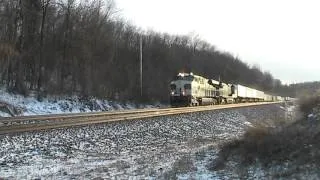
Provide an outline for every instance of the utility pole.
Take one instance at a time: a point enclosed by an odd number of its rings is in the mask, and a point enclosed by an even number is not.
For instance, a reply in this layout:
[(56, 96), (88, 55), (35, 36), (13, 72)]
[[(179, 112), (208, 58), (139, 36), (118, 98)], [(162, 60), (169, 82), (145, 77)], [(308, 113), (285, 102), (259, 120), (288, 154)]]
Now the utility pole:
[(140, 37), (140, 95), (142, 98), (143, 92), (143, 81), (142, 83), (143, 79), (143, 75), (142, 77), (143, 71), (142, 66), (143, 68), (142, 63), (142, 53), (143, 55), (142, 50), (142, 34)]

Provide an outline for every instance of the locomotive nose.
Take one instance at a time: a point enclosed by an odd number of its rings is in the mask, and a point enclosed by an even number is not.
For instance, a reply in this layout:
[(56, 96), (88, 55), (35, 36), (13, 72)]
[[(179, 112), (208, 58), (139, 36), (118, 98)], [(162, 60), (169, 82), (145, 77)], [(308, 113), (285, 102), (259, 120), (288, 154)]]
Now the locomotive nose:
[(185, 95), (185, 91), (181, 89), (183, 88), (180, 88), (180, 89), (180, 96), (184, 96)]

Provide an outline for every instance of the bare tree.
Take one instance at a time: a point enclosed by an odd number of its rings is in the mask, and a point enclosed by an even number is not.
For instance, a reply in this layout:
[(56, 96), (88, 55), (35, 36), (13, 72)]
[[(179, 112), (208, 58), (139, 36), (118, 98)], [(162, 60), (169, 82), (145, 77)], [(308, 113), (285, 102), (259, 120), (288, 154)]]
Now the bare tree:
[(43, 54), (44, 36), (44, 29), (46, 21), (47, 11), (48, 7), (50, 3), (50, 0), (40, 0), (41, 9), (42, 13), (41, 21), (40, 36), (40, 47), (39, 53), (40, 55), (38, 65), (38, 77), (37, 86), (37, 90), (39, 94), (38, 95), (38, 99), (42, 98), (41, 97), (42, 78), (44, 77), (45, 67), (44, 65), (43, 67)]
[(143, 59), (144, 99), (167, 100), (169, 91), (168, 84), (174, 75), (180, 71), (192, 71), (197, 74), (212, 78), (222, 76), (225, 81), (251, 86), (265, 90), (284, 92), (291, 87), (284, 87), (279, 80), (275, 80), (270, 73), (262, 72), (262, 68), (252, 67), (230, 54), (216, 50), (214, 46), (202, 40), (194, 33), (187, 36), (177, 36), (150, 31), (145, 32), (117, 17), (117, 9), (113, 0), (104, 1), (100, 0), (85, 1), (67, 0), (0, 0), (0, 82), (7, 85), (8, 89), (13, 89), (20, 93), (26, 94), (28, 90), (37, 90), (39, 97), (46, 92), (52, 94), (58, 94), (75, 93), (87, 96), (97, 96), (113, 98), (115, 94), (119, 94), (120, 99), (136, 99), (139, 94), (139, 82), (140, 78), (139, 69), (139, 37), (143, 35)]

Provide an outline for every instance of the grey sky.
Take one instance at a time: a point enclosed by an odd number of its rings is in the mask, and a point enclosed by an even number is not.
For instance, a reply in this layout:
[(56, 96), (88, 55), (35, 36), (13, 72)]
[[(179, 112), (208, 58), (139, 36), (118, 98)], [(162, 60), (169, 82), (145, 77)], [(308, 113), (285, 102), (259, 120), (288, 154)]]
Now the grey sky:
[(207, 41), (216, 46), (220, 50), (227, 51), (234, 55), (239, 57), (250, 65), (257, 64), (265, 71), (271, 72), (275, 78), (279, 78), (283, 83), (288, 83), (320, 80), (319, 64), (320, 56), (318, 50), (320, 46), (320, 27), (319, 23), (320, 11), (320, 1), (303, 0), (299, 1), (295, 0), (201, 0), (115, 0), (118, 8), (121, 9), (121, 15), (128, 20), (139, 27), (146, 30), (151, 29), (161, 32), (166, 32), (172, 34), (189, 34), (193, 32), (200, 35), (200, 38)]

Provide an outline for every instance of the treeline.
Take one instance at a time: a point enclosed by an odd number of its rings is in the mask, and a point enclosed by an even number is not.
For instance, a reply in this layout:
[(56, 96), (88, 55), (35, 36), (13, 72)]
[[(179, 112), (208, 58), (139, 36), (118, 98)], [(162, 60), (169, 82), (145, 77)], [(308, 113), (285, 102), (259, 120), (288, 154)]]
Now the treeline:
[(27, 95), (30, 90), (38, 92), (39, 97), (49, 94), (77, 94), (85, 96), (95, 96), (109, 98), (117, 96), (121, 99), (130, 100), (140, 99), (140, 75), (139, 44), (141, 37), (143, 42), (143, 100), (167, 100), (169, 92), (168, 84), (179, 71), (191, 71), (197, 74), (216, 79), (220, 78), (226, 82), (243, 84), (262, 90), (275, 93), (282, 88), (280, 80), (274, 79), (270, 73), (261, 71), (257, 66), (251, 67), (237, 58), (227, 53), (216, 50), (214, 46), (193, 36), (177, 36), (150, 31), (145, 32), (118, 17), (117, 9), (113, 1), (94, 0), (90, 1), (60, 0), (0, 0), (0, 9), (1, 13), (0, 20), (0, 79), (2, 84), (12, 91)]
[(288, 87), (290, 87), (290, 91), (289, 92), (295, 97), (309, 97), (320, 96), (320, 81), (315, 81), (313, 82), (308, 82), (292, 84)]

